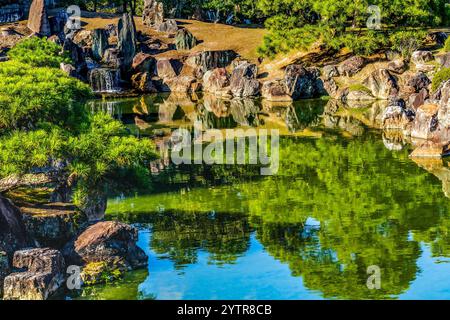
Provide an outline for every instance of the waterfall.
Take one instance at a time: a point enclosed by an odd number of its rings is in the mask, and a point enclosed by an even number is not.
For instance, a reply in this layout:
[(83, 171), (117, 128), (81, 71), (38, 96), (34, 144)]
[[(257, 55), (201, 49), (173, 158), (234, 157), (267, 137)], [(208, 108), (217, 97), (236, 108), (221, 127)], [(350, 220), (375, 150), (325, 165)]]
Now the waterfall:
[(94, 92), (101, 93), (112, 93), (121, 91), (120, 84), (119, 86), (120, 80), (120, 71), (116, 69), (104, 68), (97, 68), (89, 71), (89, 75), (88, 76), (90, 84)]

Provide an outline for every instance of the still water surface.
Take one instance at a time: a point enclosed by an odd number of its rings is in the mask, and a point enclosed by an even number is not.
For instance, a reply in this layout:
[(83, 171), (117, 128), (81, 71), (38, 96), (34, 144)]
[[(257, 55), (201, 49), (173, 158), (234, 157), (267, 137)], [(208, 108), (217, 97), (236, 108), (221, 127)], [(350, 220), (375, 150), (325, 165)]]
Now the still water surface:
[[(108, 218), (133, 223), (140, 228), (139, 245), (149, 256), (149, 269), (131, 272), (120, 282), (85, 289), (78, 298), (83, 299), (450, 299), (450, 170), (446, 160), (429, 160), (413, 161), (408, 156), (412, 148), (395, 133), (381, 133), (376, 129), (383, 106), (379, 104), (357, 108), (338, 105), (332, 101), (304, 101), (291, 105), (267, 105), (256, 101), (226, 102), (206, 97), (199, 99), (160, 96), (97, 102), (90, 105), (94, 111), (103, 110), (113, 113), (125, 123), (133, 133), (161, 140), (176, 127), (190, 127), (193, 121), (201, 119), (211, 129), (246, 127), (279, 128), (283, 135), (280, 141), (280, 167), (277, 175), (263, 177), (256, 166), (208, 165), (174, 166), (166, 162), (158, 165), (151, 193), (113, 194), (108, 204)], [(369, 290), (366, 285), (368, 266), (377, 265), (381, 270), (381, 290)]]

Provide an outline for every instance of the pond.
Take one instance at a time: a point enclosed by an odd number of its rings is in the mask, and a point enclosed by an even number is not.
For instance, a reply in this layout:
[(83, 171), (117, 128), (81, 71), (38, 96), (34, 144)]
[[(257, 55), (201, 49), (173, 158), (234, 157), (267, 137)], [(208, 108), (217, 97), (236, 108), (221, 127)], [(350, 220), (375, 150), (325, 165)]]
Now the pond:
[[(134, 98), (92, 102), (90, 106), (94, 111), (106, 110), (122, 120), (134, 134), (161, 141), (175, 128), (192, 126), (193, 121), (201, 119), (207, 129), (247, 127), (278, 128), (281, 134), (279, 149), (279, 168), (276, 175), (262, 176), (257, 165), (174, 165), (164, 158), (156, 167), (152, 191), (145, 193), (115, 194), (109, 199), (107, 215), (109, 219), (134, 223), (139, 229), (139, 245), (149, 256), (149, 269), (130, 272), (119, 282), (84, 289), (76, 299), (450, 299), (450, 203), (449, 199), (450, 171), (446, 160), (413, 160), (408, 157), (412, 147), (396, 133), (376, 131), (383, 105), (378, 103), (358, 108), (340, 105), (332, 101), (315, 100), (282, 105), (268, 105), (255, 100), (229, 102), (207, 97), (188, 98), (160, 96)], [(380, 289), (368, 287), (367, 283), (374, 265), (379, 271)]]

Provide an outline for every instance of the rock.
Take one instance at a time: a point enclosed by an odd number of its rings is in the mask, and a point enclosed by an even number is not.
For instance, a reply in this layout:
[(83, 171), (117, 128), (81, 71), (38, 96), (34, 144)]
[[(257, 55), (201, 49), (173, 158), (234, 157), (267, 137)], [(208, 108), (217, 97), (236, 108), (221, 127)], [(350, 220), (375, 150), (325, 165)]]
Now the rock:
[(288, 94), (288, 89), (286, 84), (284, 80), (278, 79), (277, 80), (273, 80), (264, 82), (261, 89), (262, 97), (266, 99), (267, 100), (272, 101), (287, 102), (292, 101), (292, 99)]
[(119, 56), (120, 54), (119, 50), (116, 48), (109, 48), (105, 50), (103, 57), (103, 63), (104, 63), (109, 67), (115, 69), (120, 69), (121, 65), (121, 60)]
[(46, 248), (40, 248), (38, 249), (30, 249), (15, 252), (13, 260), (13, 267), (21, 269), (28, 269), (24, 272), (12, 273), (4, 279), (4, 300), (45, 300), (49, 298), (61, 288), (64, 282), (65, 274), (65, 263), (63, 257), (59, 251)]
[(446, 53), (439, 55), (436, 56), (436, 61), (442, 66), (440, 67), (446, 68), (450, 68), (450, 52)]
[(449, 155), (449, 148), (448, 144), (444, 144), (444, 145), (430, 141), (426, 141), (417, 147), (410, 155), (411, 158), (441, 158), (444, 156)]
[(29, 214), (24, 210), (23, 219), (26, 231), (34, 240), (38, 242), (40, 247), (50, 247), (55, 249), (59, 249), (79, 232), (79, 228), (86, 220), (83, 214), (76, 211), (75, 207), (66, 204), (58, 203), (53, 203), (49, 208), (48, 212), (37, 214)]
[(1, 252), (0, 250), (0, 299), (3, 295), (3, 291), (4, 281), (5, 277), (11, 273), (11, 269), (8, 256), (6, 253), (7, 252)]
[(328, 65), (323, 67), (322, 72), (325, 79), (330, 79), (334, 77), (338, 77), (339, 75), (339, 71), (337, 66), (335, 65)]
[(436, 43), (439, 46), (443, 46), (448, 37), (448, 35), (444, 32), (433, 32), (428, 34), (426, 39), (427, 41)]
[(155, 0), (144, 0), (143, 19), (143, 23), (148, 26), (156, 28), (163, 23), (164, 19), (164, 7), (162, 2), (159, 2)]
[(90, 286), (105, 283), (110, 283), (121, 278), (126, 270), (126, 268), (119, 262), (113, 264), (109, 264), (105, 262), (92, 262), (86, 265), (83, 269), (80, 276), (83, 284)]
[(105, 52), (109, 45), (108, 40), (108, 36), (105, 29), (94, 29), (92, 35), (92, 50), (93, 58), (98, 61), (101, 61), (103, 57)]
[(116, 24), (110, 24), (106, 25), (104, 29), (105, 29), (106, 35), (107, 33), (108, 38), (113, 37), (117, 37), (118, 35), (118, 28)]
[(339, 74), (342, 76), (347, 76), (349, 77), (354, 75), (360, 71), (361, 71), (364, 66), (366, 65), (366, 61), (363, 57), (359, 56), (354, 56), (344, 61), (338, 66)]
[(51, 30), (49, 21), (46, 9), (45, 0), (33, 0), (29, 12), (27, 27), (33, 32), (42, 36), (46, 36), (47, 37), (51, 35)]
[(118, 28), (118, 47), (122, 61), (121, 67), (123, 72), (128, 72), (131, 68), (136, 51), (137, 40), (136, 39), (136, 29), (133, 17), (130, 13), (126, 13), (119, 19)]
[(433, 64), (428, 64), (428, 62), (430, 62), (435, 59), (431, 51), (419, 50), (412, 53), (411, 60), (414, 63), (417, 70), (420, 71), (428, 72), (433, 70), (434, 68)]
[(285, 80), (288, 90), (288, 94), (295, 100), (299, 99), (320, 97), (326, 93), (324, 89), (322, 80), (320, 78), (320, 73), (319, 69), (315, 68), (305, 68), (300, 65), (290, 65), (286, 67), (285, 74)]
[(341, 90), (339, 90), (339, 88), (336, 82), (333, 78), (331, 78), (323, 81), (323, 88), (324, 90), (331, 98), (336, 99), (342, 99), (343, 91)]
[(93, 31), (89, 30), (86, 30), (82, 29), (76, 33), (73, 39), (74, 43), (75, 43), (81, 47), (92, 47), (93, 43)]
[(133, 75), (131, 79), (132, 85), (132, 87), (142, 93), (157, 93), (158, 91), (155, 85), (153, 84), (152, 77), (151, 73), (147, 72), (141, 72)]
[(397, 82), (397, 80), (388, 70), (384, 69), (379, 69), (370, 74), (369, 77), (364, 80), (363, 83), (372, 93), (373, 96), (380, 99), (387, 99), (391, 96), (397, 95), (399, 88)]
[(437, 120), (439, 106), (435, 104), (426, 104), (417, 108), (415, 118), (411, 130), (411, 138), (427, 139), (431, 138), (438, 127), (438, 118)]
[[(103, 93), (113, 93), (121, 90), (120, 85), (121, 80), (120, 75), (120, 71), (116, 69), (106, 68), (94, 68), (89, 71), (87, 76), (89, 84), (94, 92)], [(93, 203), (92, 203), (87, 207), (92, 207)], [(95, 203), (95, 199), (91, 199), (94, 201)], [(103, 204), (102, 205), (99, 207), (103, 207)]]
[(428, 89), (424, 88), (418, 93), (414, 93), (410, 95), (408, 100), (408, 104), (413, 110), (417, 110), (417, 108), (425, 103), (426, 99), (428, 99), (429, 95)]
[(177, 77), (165, 79), (164, 82), (169, 88), (170, 92), (181, 92), (185, 93), (192, 92), (196, 92), (200, 90), (201, 89), (201, 85), (200, 84), (195, 77), (189, 76), (177, 76)]
[(431, 80), (428, 78), (426, 74), (422, 72), (418, 72), (409, 78), (407, 82), (407, 86), (413, 87), (416, 93), (427, 87), (431, 84)]
[(400, 58), (399, 58), (388, 63), (387, 67), (387, 70), (400, 74), (404, 73), (406, 71), (407, 67), (407, 65), (404, 59)]
[(60, 65), (60, 69), (69, 76), (76, 78), (78, 77), (78, 74), (76, 69), (73, 65), (65, 63), (61, 63)]
[(438, 102), (438, 103), (440, 107), (438, 113), (438, 119), (439, 123), (442, 128), (450, 128), (450, 80), (448, 80), (441, 85), (439, 91), (440, 89), (440, 98)]
[(144, 252), (136, 244), (138, 232), (135, 228), (123, 223), (111, 221), (99, 222), (91, 226), (85, 231), (75, 240), (66, 245), (63, 251), (64, 256), (69, 263), (82, 266), (92, 262), (98, 262), (115, 263), (119, 261), (129, 269), (133, 269), (143, 267), (147, 265), (147, 258)]
[(11, 256), (16, 251), (27, 246), (29, 243), (29, 239), (26, 233), (25, 226), (22, 219), (22, 215), (20, 211), (9, 199), (5, 198), (0, 195), (0, 251), (5, 252)]
[(197, 40), (192, 33), (188, 30), (184, 28), (185, 29), (181, 29), (176, 33), (175, 40), (175, 45), (178, 51), (179, 50), (189, 50), (196, 46), (198, 42)]
[(156, 63), (156, 75), (161, 78), (164, 79), (172, 78), (176, 77), (179, 73), (181, 69), (182, 65), (178, 60), (170, 59), (158, 59)]
[(150, 55), (142, 52), (139, 52), (134, 58), (132, 64), (132, 68), (133, 72), (138, 73), (144, 73), (148, 72), (152, 73), (154, 72), (156, 60)]
[(256, 79), (257, 75), (257, 66), (246, 62), (237, 66), (233, 71), (230, 78), (230, 89), (232, 93), (235, 97), (246, 97), (255, 96), (260, 93), (260, 82)]
[(216, 69), (207, 71), (203, 77), (203, 91), (213, 93), (221, 92), (230, 85), (230, 76), (225, 68), (218, 68)]
[(345, 100), (354, 101), (356, 101), (376, 100), (376, 99), (371, 93), (369, 89), (361, 88), (362, 89), (356, 88), (348, 90), (348, 92), (345, 96)]
[[(104, 219), (107, 206), (107, 196), (103, 190), (91, 190), (88, 194), (83, 200), (81, 204), (78, 205), (78, 208), (84, 213), (87, 218), (89, 222), (96, 222)], [(108, 90), (104, 90), (103, 92), (108, 92)]]
[(62, 50), (67, 51), (76, 70), (77, 76), (86, 77), (87, 71), (87, 65), (85, 57), (85, 55), (82, 48), (70, 39), (66, 39), (64, 42)]
[(382, 128), (387, 129), (397, 129), (404, 130), (410, 123), (414, 117), (413, 113), (412, 113), (403, 107), (397, 104), (394, 104), (387, 107), (384, 111), (382, 115)]
[(222, 51), (206, 51), (195, 53), (189, 56), (185, 64), (191, 67), (200, 71), (200, 75), (202, 78), (206, 71), (218, 68), (223, 68), (229, 66), (233, 60), (238, 56), (234, 51), (230, 50), (224, 50)]
[(172, 33), (177, 33), (178, 29), (179, 29), (177, 23), (174, 19), (169, 19), (164, 22), (157, 27), (157, 31), (161, 32)]

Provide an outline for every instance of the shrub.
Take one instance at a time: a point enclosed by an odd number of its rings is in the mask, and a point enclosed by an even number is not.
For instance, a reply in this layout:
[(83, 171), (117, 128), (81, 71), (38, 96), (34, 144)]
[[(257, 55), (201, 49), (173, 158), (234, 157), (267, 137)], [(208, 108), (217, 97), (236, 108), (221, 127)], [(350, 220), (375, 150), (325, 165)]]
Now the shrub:
[(405, 58), (409, 59), (414, 51), (420, 48), (426, 35), (426, 31), (419, 31), (401, 31), (393, 33), (390, 37), (391, 49), (399, 52)]
[(436, 91), (442, 83), (448, 80), (450, 80), (450, 68), (443, 68), (435, 74), (433, 78), (432, 85), (432, 91)]
[(61, 47), (45, 38), (32, 37), (21, 41), (7, 53), (11, 60), (28, 64), (35, 67), (50, 67), (59, 68), (61, 62), (71, 63), (66, 53), (61, 54)]
[(446, 52), (450, 52), (450, 38), (449, 36), (445, 42), (444, 47), (444, 51)]

